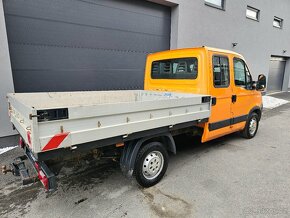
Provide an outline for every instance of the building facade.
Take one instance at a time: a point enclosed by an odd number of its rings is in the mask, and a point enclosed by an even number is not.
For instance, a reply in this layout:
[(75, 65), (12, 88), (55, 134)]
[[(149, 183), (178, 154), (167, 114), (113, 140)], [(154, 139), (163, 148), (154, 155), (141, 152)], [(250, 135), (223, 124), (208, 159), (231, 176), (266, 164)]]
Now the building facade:
[(61, 0), (55, 1), (37, 0), (3, 0), (0, 9), (0, 54), (1, 58), (0, 85), (0, 145), (13, 138), (16, 132), (12, 130), (7, 114), (6, 92), (67, 91), (90, 90), (131, 89), (142, 89), (145, 58), (147, 54), (162, 50), (188, 47), (207, 46), (232, 50), (242, 54), (246, 59), (254, 80), (262, 73), (268, 77), (268, 91), (287, 91), (290, 86), (289, 76), (290, 72), (290, 1), (286, 0), (271, 1), (267, 0), (122, 0)]

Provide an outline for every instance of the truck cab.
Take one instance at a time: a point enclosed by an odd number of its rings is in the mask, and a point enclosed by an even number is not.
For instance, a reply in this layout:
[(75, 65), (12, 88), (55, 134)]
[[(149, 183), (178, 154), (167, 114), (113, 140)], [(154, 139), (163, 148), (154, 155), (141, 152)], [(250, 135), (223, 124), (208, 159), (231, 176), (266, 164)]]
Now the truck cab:
[[(254, 82), (245, 60), (242, 55), (231, 51), (207, 47), (200, 47), (159, 52), (148, 56), (146, 65), (144, 86), (145, 90), (151, 90), (181, 92), (200, 94), (207, 94), (212, 96), (212, 103), (211, 114), (208, 121), (200, 126), (203, 127), (202, 142), (204, 142), (235, 132), (244, 130), (243, 135), (247, 138), (252, 138), (256, 134), (262, 110), (262, 99), (261, 92), (265, 87), (265, 75), (259, 75), (260, 81)], [(246, 125), (249, 125), (249, 129), (245, 129)]]

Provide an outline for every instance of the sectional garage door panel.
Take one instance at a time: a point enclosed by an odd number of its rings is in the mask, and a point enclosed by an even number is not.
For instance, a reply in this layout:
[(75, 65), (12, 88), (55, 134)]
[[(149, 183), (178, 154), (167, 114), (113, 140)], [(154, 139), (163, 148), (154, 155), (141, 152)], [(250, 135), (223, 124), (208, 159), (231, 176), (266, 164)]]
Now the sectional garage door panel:
[(272, 58), (270, 62), (270, 69), (268, 81), (267, 87), (267, 91), (281, 91), (282, 89), (283, 82), (285, 69), (286, 61), (285, 59), (279, 58)]
[(170, 9), (164, 6), (144, 1), (105, 0), (86, 1), (68, 0), (41, 1), (31, 0), (22, 1), (14, 0), (4, 0), (4, 8), (11, 60), (15, 89), (18, 92), (43, 91), (97, 90), (114, 89), (134, 89), (143, 88), (144, 69), (145, 59), (148, 53), (169, 49), (170, 31)]
[(145, 54), (135, 53), (135, 56), (128, 52), (104, 51), (86, 49), (82, 49), (77, 52), (70, 48), (47, 47), (45, 48), (37, 46), (35, 49), (33, 46), (23, 46), (26, 48), (21, 48), (21, 46), (12, 46), (12, 49), (18, 53), (18, 57), (13, 60), (13, 64), (19, 68), (13, 69), (13, 75), (16, 92), (52, 91), (87, 90), (99, 90), (122, 89), (135, 89), (142, 88), (143, 82), (144, 66)]

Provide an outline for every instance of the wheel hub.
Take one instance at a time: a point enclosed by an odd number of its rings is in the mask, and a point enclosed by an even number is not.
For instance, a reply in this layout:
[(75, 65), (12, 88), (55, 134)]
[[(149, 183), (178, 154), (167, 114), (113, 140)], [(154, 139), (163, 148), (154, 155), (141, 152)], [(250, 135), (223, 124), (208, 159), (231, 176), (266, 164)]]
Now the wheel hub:
[(164, 162), (164, 159), (162, 153), (158, 151), (152, 151), (146, 156), (143, 163), (142, 170), (143, 176), (147, 179), (153, 179), (157, 177), (160, 173), (162, 170)]
[(252, 118), (250, 121), (249, 128), (249, 133), (252, 135), (254, 135), (256, 131), (257, 127), (257, 122), (256, 118)]

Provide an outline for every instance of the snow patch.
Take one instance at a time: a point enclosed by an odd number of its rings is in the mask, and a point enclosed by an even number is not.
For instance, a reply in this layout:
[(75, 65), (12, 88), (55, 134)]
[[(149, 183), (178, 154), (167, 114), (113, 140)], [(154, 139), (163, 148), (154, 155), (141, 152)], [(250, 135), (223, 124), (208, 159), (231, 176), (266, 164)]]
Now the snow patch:
[(288, 103), (289, 101), (273, 97), (269, 96), (265, 96), (261, 97), (263, 98), (263, 107), (265, 108), (272, 109), (282, 105)]
[(14, 146), (10, 147), (0, 148), (0, 154), (2, 154), (17, 147), (18, 146)]

